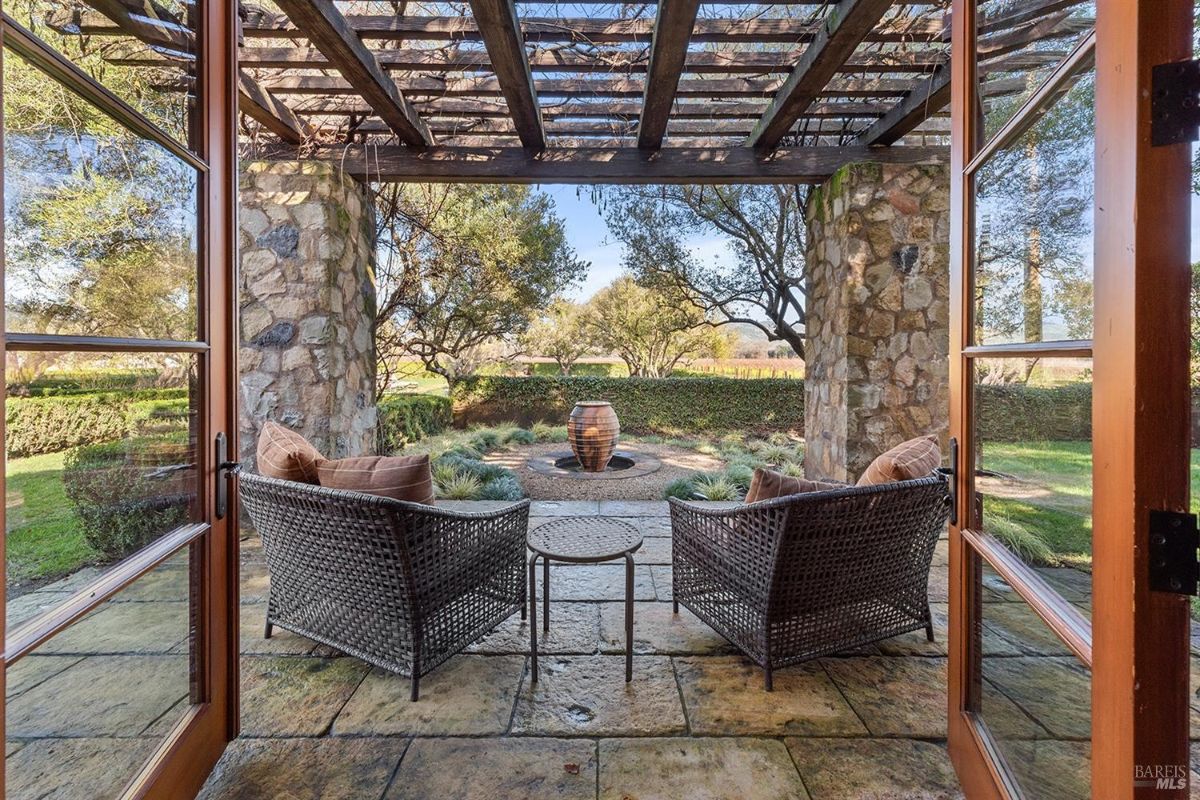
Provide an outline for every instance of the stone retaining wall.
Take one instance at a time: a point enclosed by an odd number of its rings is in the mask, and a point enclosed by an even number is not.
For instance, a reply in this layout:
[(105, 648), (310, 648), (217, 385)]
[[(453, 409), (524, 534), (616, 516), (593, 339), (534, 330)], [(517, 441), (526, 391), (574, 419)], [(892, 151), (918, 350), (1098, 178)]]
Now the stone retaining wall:
[(257, 436), (265, 420), (274, 420), (298, 431), (330, 458), (374, 452), (376, 426), (374, 320), (376, 301), (374, 279), (374, 211), (367, 189), (325, 162), (252, 162), (244, 165), (240, 178), (240, 368), (241, 376), (240, 459), (252, 469)]

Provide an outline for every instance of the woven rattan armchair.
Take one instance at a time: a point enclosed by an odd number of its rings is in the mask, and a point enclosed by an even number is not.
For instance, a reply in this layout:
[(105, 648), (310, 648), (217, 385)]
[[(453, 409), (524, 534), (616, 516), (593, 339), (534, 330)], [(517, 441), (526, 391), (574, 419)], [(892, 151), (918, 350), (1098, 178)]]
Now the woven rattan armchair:
[(419, 679), (520, 609), (525, 614), (525, 553), (529, 503), (528, 499), (488, 513), (462, 513), (365, 494), (245, 474), (240, 479), (242, 499), (253, 525), (262, 538), (270, 584), (265, 635), (269, 638), (274, 625), (347, 653), (373, 665), (411, 678), (411, 699), (418, 699)]
[(932, 555), (949, 516), (945, 477), (936, 473), (921, 479), (789, 496), (727, 509), (710, 509), (672, 498), (673, 594), (676, 613), (681, 604), (725, 637), (764, 669), (766, 690), (772, 689), (772, 670), (922, 628), (932, 642), (933, 630), (927, 594)]

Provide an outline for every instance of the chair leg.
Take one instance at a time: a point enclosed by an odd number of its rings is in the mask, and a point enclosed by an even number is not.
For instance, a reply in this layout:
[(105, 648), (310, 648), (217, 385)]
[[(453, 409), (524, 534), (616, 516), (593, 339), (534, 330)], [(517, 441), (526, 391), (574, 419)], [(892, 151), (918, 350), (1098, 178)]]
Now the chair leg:
[(264, 628), (264, 639), (269, 639), (272, 637), (273, 629), (273, 624), (268, 616), (266, 620)]
[(765, 690), (769, 692), (773, 691), (773, 682), (772, 669), (769, 665), (764, 668), (764, 682)]
[(933, 626), (931, 609), (927, 606), (926, 616), (927, 621), (925, 629), (928, 642), (932, 643), (936, 641)]
[(411, 680), (411, 690), (410, 701), (414, 702), (418, 701), (419, 695), (419, 677), (414, 672), (414, 674)]

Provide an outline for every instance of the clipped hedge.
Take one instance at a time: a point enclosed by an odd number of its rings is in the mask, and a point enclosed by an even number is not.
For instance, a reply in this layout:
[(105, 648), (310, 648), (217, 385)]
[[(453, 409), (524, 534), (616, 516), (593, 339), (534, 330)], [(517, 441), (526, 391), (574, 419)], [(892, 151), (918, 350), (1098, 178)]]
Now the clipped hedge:
[(151, 389), (125, 392), (30, 398), (12, 398), (6, 401), (5, 415), (7, 456), (21, 457), (61, 451), (75, 447), (109, 442), (126, 437), (157, 417), (177, 417), (188, 413), (187, 389)]
[(389, 395), (378, 403), (377, 452), (385, 454), (399, 451), (406, 445), (442, 431), (451, 426), (452, 410), (449, 398), (435, 395), (417, 394)]
[(612, 403), (620, 419), (622, 429), (633, 433), (742, 430), (763, 431), (803, 429), (804, 413), (803, 381), (788, 379), (743, 380), (724, 378), (689, 378), (525, 377), (475, 376), (458, 381), (453, 390), (454, 420), (457, 425), (492, 424), (508, 421), (527, 426), (539, 421), (562, 425), (576, 402), (583, 400), (605, 400)]
[(977, 422), (980, 439), (985, 442), (1036, 441), (1084, 441), (1092, 439), (1092, 384), (1088, 381), (1052, 387), (1042, 387), (1017, 384), (1005, 385), (981, 385), (976, 388), (978, 407)]

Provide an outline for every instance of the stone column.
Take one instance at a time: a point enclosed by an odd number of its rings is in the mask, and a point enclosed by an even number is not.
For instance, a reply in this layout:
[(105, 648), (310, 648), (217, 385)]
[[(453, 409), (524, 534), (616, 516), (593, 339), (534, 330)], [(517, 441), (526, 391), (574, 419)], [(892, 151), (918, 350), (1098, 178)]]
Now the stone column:
[(907, 166), (862, 163), (847, 165), (811, 193), (807, 211), (808, 296), (806, 303), (806, 475), (815, 479), (856, 480), (876, 456), (908, 438), (931, 433), (940, 434), (945, 448), (948, 427), (949, 207), (948, 169), (942, 166)]
[(301, 433), (329, 458), (374, 453), (376, 420), (374, 339), (375, 289), (374, 212), (368, 189), (327, 163), (311, 162), (251, 162), (243, 165), (240, 180), (240, 334), (239, 366), (241, 378), (240, 459), (252, 468), (258, 435), (265, 420), (274, 420)]

